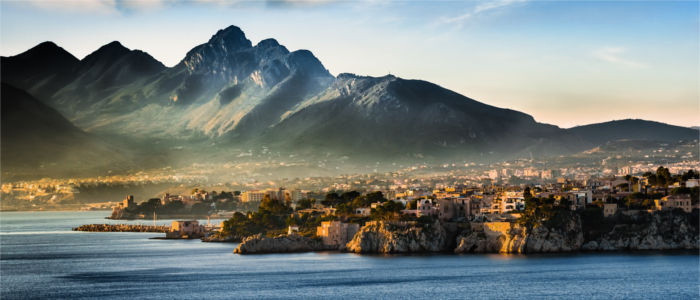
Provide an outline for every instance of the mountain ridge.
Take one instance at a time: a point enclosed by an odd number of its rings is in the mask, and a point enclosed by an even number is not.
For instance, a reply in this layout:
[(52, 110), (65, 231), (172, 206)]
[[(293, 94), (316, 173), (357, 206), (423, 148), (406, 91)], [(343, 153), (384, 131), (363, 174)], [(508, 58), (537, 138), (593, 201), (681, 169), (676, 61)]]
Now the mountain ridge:
[[(230, 26), (218, 31), (205, 42), (192, 48), (174, 67), (166, 67), (145, 52), (130, 50), (117, 41), (106, 44), (80, 61), (52, 42), (12, 57), (2, 57), (3, 79), (10, 65), (7, 78), (52, 106), (80, 128), (98, 135), (131, 136), (147, 139), (168, 139), (181, 142), (209, 140), (220, 145), (237, 145), (245, 148), (270, 147), (279, 150), (312, 154), (329, 153), (376, 158), (440, 157), (474, 159), (514, 157), (532, 153), (543, 156), (582, 151), (612, 140), (629, 138), (696, 139), (698, 133), (656, 123), (636, 135), (624, 133), (635, 129), (623, 122), (590, 127), (594, 124), (566, 129), (536, 121), (531, 115), (510, 109), (491, 106), (426, 81), (405, 79), (390, 75), (374, 77), (342, 73), (335, 78), (309, 50), (290, 51), (274, 39), (264, 39), (254, 45), (237, 26)], [(25, 65), (32, 66), (31, 56), (46, 57), (52, 55), (61, 58), (62, 66), (39, 66), (27, 72), (14, 71)], [(651, 132), (663, 126), (663, 134)], [(613, 131), (604, 126), (620, 127)]]

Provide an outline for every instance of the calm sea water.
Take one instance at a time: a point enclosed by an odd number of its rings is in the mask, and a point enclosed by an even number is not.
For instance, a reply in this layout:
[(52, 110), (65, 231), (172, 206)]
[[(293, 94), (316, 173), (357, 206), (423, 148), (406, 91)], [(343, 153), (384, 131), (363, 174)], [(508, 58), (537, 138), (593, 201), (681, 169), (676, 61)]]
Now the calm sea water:
[(699, 261), (697, 253), (671, 254), (601, 254), (512, 256), (488, 255), (373, 256), (338, 253), (275, 254), (242, 256), (231, 253), (236, 244), (204, 243), (197, 241), (147, 239), (161, 234), (139, 233), (95, 233), (71, 232), (71, 228), (81, 224), (111, 222), (103, 219), (109, 212), (0, 212), (0, 278), (2, 299), (59, 298), (77, 299), (84, 298), (117, 299), (131, 298), (148, 299), (205, 299), (270, 298), (519, 298), (620, 299), (626, 298), (649, 299), (699, 299)]

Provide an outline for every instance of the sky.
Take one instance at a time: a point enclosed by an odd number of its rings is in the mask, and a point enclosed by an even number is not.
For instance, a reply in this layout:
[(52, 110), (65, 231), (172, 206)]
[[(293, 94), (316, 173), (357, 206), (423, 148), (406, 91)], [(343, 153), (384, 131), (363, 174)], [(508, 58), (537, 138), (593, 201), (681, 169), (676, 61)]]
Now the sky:
[(699, 1), (579, 1), (490, 0), (480, 1), (407, 1), (367, 0), (347, 1), (319, 0), (304, 1), (149, 0), (0, 0), (0, 55), (6, 56), (16, 55), (44, 41), (51, 40), (81, 59), (104, 44), (117, 40), (127, 47), (145, 51), (168, 66), (176, 65), (191, 48), (208, 40), (218, 30), (233, 24), (240, 27), (254, 44), (266, 38), (274, 38), (291, 50), (310, 49), (332, 74), (349, 73), (373, 76), (393, 75), (404, 78), (430, 81), (481, 102), (530, 114), (538, 121), (557, 125), (564, 128), (619, 119), (638, 118), (685, 126), (700, 126), (700, 73)]

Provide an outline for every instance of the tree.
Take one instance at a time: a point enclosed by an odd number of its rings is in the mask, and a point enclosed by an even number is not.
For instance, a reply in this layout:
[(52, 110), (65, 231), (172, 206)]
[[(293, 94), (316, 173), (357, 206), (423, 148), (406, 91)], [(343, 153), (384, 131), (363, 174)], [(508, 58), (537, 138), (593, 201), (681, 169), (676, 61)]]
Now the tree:
[(260, 205), (259, 210), (260, 211), (266, 211), (273, 214), (287, 213), (289, 209), (290, 208), (286, 206), (278, 201), (274, 200), (273, 201), (267, 193), (263, 198)]
[(669, 169), (665, 168), (661, 166), (657, 169), (656, 173), (657, 181), (658, 186), (665, 186), (671, 183), (672, 183), (671, 173), (670, 175)]
[(394, 218), (404, 207), (401, 203), (392, 201), (387, 201), (386, 203), (371, 210), (370, 218), (374, 220), (390, 220)]
[(341, 197), (343, 200), (343, 202), (350, 202), (361, 195), (362, 194), (356, 191), (350, 191), (348, 192), (344, 192), (341, 196)]
[(368, 193), (366, 196), (368, 200), (370, 203), (374, 203), (378, 202), (382, 203), (388, 201), (383, 195), (384, 194), (380, 191), (375, 191), (377, 192)]
[(334, 206), (335, 206), (340, 203), (340, 201), (342, 198), (335, 192), (330, 192), (332, 193), (327, 193), (325, 197), (321, 202), (324, 206), (329, 206), (327, 207)]
[(307, 209), (313, 207), (314, 203), (315, 203), (315, 199), (301, 199), (297, 204), (297, 209)]
[(525, 201), (532, 198), (533, 196), (531, 192), (530, 187), (526, 187), (524, 190), (523, 195)]

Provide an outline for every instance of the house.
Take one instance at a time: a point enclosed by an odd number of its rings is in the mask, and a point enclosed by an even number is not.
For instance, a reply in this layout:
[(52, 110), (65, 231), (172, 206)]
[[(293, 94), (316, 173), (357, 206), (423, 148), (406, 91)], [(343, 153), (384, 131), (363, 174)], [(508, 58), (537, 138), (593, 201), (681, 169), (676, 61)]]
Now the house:
[(294, 233), (298, 233), (299, 231), (299, 227), (294, 225), (290, 225), (288, 228), (288, 230), (287, 234), (290, 235)]
[(468, 218), (470, 213), (470, 198), (444, 198), (442, 199), (433, 200), (433, 211), (434, 209), (433, 215), (437, 216), (440, 220), (449, 220), (455, 218)]
[(678, 194), (674, 195), (666, 196), (660, 199), (654, 200), (656, 210), (665, 210), (679, 208), (688, 213), (690, 213), (692, 210), (691, 198), (689, 194)]
[(417, 202), (417, 209), (418, 211), (417, 215), (418, 217), (425, 216), (432, 216), (435, 214), (434, 203), (432, 199), (419, 199)]
[(615, 215), (617, 211), (617, 204), (615, 203), (606, 203), (605, 205), (604, 203), (603, 211), (604, 217)]
[(190, 239), (195, 238), (200, 238), (204, 236), (205, 232), (204, 227), (200, 225), (195, 219), (190, 221), (173, 221), (171, 225), (170, 229), (166, 234), (166, 238)]
[(324, 245), (329, 246), (338, 246), (343, 245), (350, 241), (355, 235), (359, 230), (359, 225), (352, 223), (345, 223), (338, 221), (325, 221), (320, 224), (322, 225), (317, 227), (317, 231), (316, 235), (321, 238)]

